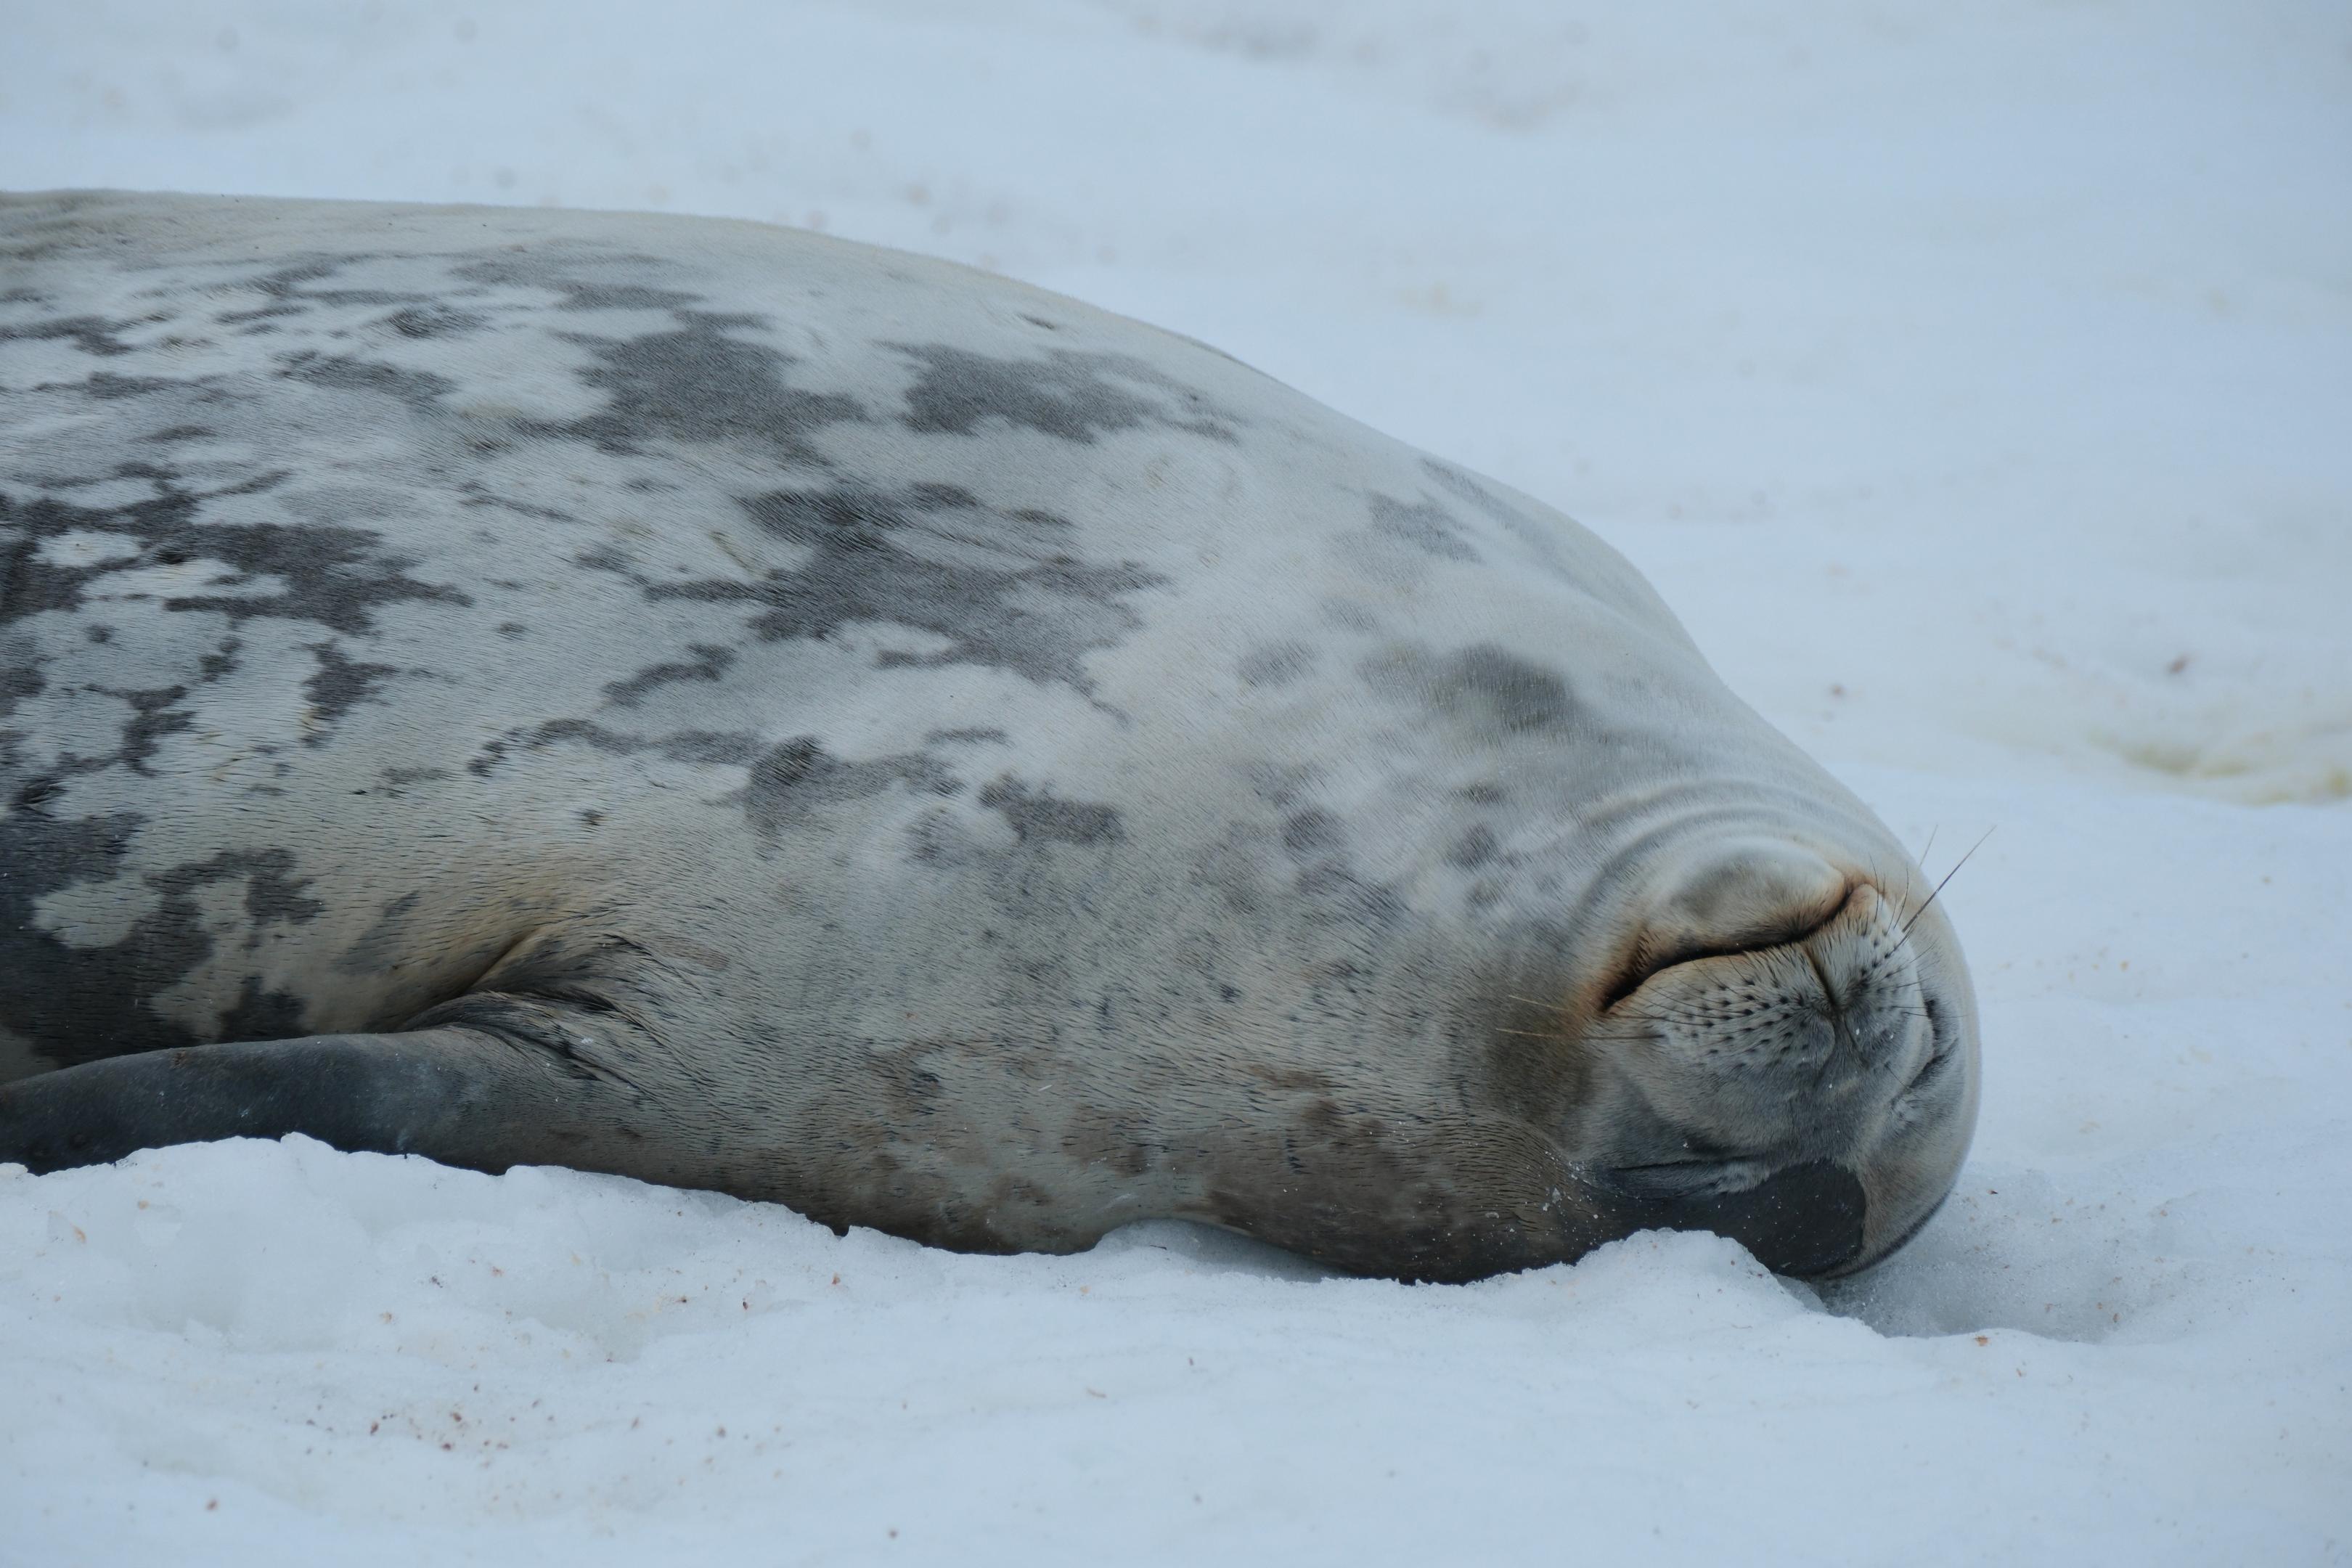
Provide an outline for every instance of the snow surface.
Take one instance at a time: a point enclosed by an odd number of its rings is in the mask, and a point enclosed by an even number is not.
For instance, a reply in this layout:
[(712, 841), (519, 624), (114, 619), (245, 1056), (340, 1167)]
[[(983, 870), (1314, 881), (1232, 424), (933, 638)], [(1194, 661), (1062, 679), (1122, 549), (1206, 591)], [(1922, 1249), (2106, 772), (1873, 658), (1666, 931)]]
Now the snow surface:
[(1337, 1279), (1233, 1238), (1168, 1224), (1129, 1230), (1077, 1258), (955, 1257), (760, 1206), (552, 1170), (491, 1177), (289, 1142), (179, 1148), (47, 1179), (0, 1171), (0, 1562), (129, 1563), (1270, 1561), (2341, 1562), (2352, 1543), (2352, 16), (2340, 4), (1685, 0), (1674, 5), (1269, 0), (416, 5), (19, 0), (0, 9), (0, 183), (673, 209), (797, 222), (986, 265), (1208, 340), (1370, 423), (1566, 506), (1643, 565), (1736, 688), (1838, 771), (1941, 871), (1995, 828), (1946, 893), (1981, 990), (1988, 1091), (1956, 1201), (1894, 1262), (1822, 1292), (1777, 1281), (1717, 1237), (1645, 1234), (1570, 1266), (1458, 1289)]

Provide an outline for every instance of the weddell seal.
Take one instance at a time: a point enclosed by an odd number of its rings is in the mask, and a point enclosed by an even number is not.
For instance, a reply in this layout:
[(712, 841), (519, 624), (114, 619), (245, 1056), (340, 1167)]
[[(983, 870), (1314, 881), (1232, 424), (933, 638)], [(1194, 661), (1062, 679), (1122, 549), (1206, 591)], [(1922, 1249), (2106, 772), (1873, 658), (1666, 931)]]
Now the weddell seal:
[(1067, 1251), (1149, 1216), (1207, 1221), (1360, 1273), (1451, 1280), (1560, 1260), (1649, 1226), (1715, 1229), (1790, 1273), (1849, 1271), (1900, 1246), (1950, 1188), (1979, 1101), (1975, 1004), (1956, 940), (1911, 858), (1872, 814), (1727, 691), (1652, 590), (1617, 553), (1547, 506), (1383, 437), (1201, 344), (962, 267), (748, 223), (582, 213), (73, 193), (0, 199), (0, 1157), (44, 1172), (176, 1142), (289, 1133), (488, 1170), (547, 1163), (740, 1194), (954, 1248)]

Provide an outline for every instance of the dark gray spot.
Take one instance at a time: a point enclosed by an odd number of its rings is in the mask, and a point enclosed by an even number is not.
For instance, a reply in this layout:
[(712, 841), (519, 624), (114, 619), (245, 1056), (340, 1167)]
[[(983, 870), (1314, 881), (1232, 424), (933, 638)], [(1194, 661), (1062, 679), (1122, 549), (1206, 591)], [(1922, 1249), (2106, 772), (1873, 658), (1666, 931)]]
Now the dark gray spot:
[[(46, 689), (47, 682), (38, 666), (37, 644), (29, 637), (13, 635), (0, 639), (0, 718), (11, 714), (19, 702)], [(0, 558), (0, 566), (5, 566), (5, 558)]]
[(588, 276), (599, 270), (618, 268), (647, 268), (670, 265), (664, 257), (625, 255), (569, 248), (551, 254), (519, 255), (470, 259), (452, 268), (455, 274), (474, 282), (548, 289), (562, 295), (554, 308), (572, 312), (603, 310), (680, 310), (701, 302), (701, 296)]
[(304, 893), (309, 882), (293, 877), (294, 858), (289, 851), (227, 852), (142, 878), (160, 900), (116, 942), (100, 946), (72, 945), (37, 923), (37, 904), (48, 894), (80, 884), (111, 881), (121, 873), (130, 843), (145, 819), (129, 813), (59, 821), (38, 810), (25, 810), (0, 819), (0, 1018), (33, 1041), (36, 1050), (60, 1068), (120, 1053), (199, 1043), (194, 1030), (157, 1011), (154, 1001), (211, 957), (215, 948), (194, 889), (221, 880), (246, 879), (245, 910), (249, 921), (308, 921), (325, 907)]
[(1237, 666), (1237, 673), (1244, 684), (1253, 688), (1286, 686), (1312, 669), (1318, 657), (1311, 647), (1293, 640), (1259, 645), (1245, 652)]
[(1434, 458), (1423, 458), (1421, 468), (1437, 484), (1458, 499), (1469, 502), (1497, 521), (1518, 519), (1517, 511), (1490, 491), (1468, 473)]
[(1457, 499), (1465, 501), (1534, 550), (1557, 575), (1571, 575), (1559, 554), (1559, 539), (1554, 529), (1497, 495), (1468, 473), (1432, 458), (1423, 458), (1422, 468), (1438, 485)]
[(1558, 730), (1565, 727), (1571, 712), (1566, 683), (1559, 675), (1493, 645), (1478, 645), (1458, 652), (1448, 660), (1444, 679), (1449, 687), (1486, 706), (1506, 729), (1516, 731), (1536, 729)]
[(1001, 813), (1012, 827), (1017, 840), (1023, 844), (1055, 842), (1084, 846), (1119, 841), (1125, 837), (1120, 813), (1110, 805), (1063, 799), (1044, 791), (1034, 791), (1009, 774), (985, 785), (977, 797), (979, 804)]
[(446, 395), (456, 390), (456, 384), (440, 375), (346, 356), (328, 356), (303, 350), (280, 359), (280, 374), (310, 384), (337, 390), (368, 394), (394, 399), (422, 414), (432, 414)]
[(888, 344), (923, 367), (907, 395), (905, 422), (910, 429), (971, 436), (997, 420), (1074, 442), (1091, 443), (1102, 433), (1154, 425), (1232, 442), (1238, 419), (1143, 361), (1121, 354), (1052, 350), (1040, 359), (1000, 359), (942, 344)]
[[(919, 510), (927, 512), (952, 509), (973, 510), (982, 506), (977, 495), (962, 487), (933, 482), (919, 481), (908, 486), (906, 494), (911, 503)], [(1052, 514), (1024, 510), (1010, 515), (1033, 521), (1055, 521)]]
[(439, 304), (405, 307), (387, 318), (385, 323), (401, 336), (415, 339), (428, 339), (468, 335), (482, 329), (487, 324), (486, 318), (475, 313)]
[(164, 688), (142, 689), (90, 689), (127, 702), (133, 710), (133, 716), (122, 728), (119, 752), (110, 758), (75, 759), (68, 763), (68, 771), (87, 773), (117, 763), (142, 775), (152, 776), (148, 764), (161, 741), (168, 735), (184, 732), (193, 728), (194, 716), (177, 709), (189, 692), (184, 684)]
[[(241, 639), (232, 637), (218, 644), (214, 651), (199, 657), (198, 667), (201, 680), (207, 684), (217, 682), (238, 668), (240, 652), (243, 646)], [(92, 639), (102, 642), (108, 639), (102, 637)]]
[(299, 1037), (308, 1032), (302, 1026), (303, 1005), (299, 997), (283, 990), (264, 992), (259, 976), (248, 974), (244, 979), (238, 1001), (222, 1016), (218, 1027), (218, 1037), (225, 1041), (262, 1041)]
[[(152, 915), (133, 928), (129, 939), (103, 947), (73, 947), (36, 924), (37, 902), (50, 893), (83, 883), (110, 881), (119, 874), (129, 843), (145, 819), (131, 813), (59, 821), (43, 808), (0, 816), (0, 1015), (58, 1067), (153, 1046), (194, 1043), (190, 1031), (152, 1013), (147, 998), (180, 979), (210, 951), (190, 900), (180, 924)], [(41, 808), (57, 793), (51, 780), (35, 780), (18, 792)]]
[(223, 874), (241, 874), (247, 879), (246, 907), (249, 918), (257, 923), (272, 920), (304, 924), (325, 912), (325, 903), (307, 896), (304, 890), (312, 886), (311, 879), (294, 877), (295, 861), (292, 853), (283, 848), (256, 851), (225, 852), (205, 864)]
[(379, 252), (318, 252), (243, 280), (243, 285), (278, 302), (277, 308), (266, 308), (252, 314), (284, 314), (289, 306), (297, 314), (313, 303), (341, 307), (363, 307), (438, 303), (430, 294), (373, 289), (319, 289), (304, 287), (336, 276), (349, 266), (383, 259)]
[[(1362, 879), (1352, 866), (1346, 823), (1339, 816), (1319, 805), (1296, 804), (1308, 797), (1309, 780), (1268, 778), (1258, 781), (1257, 794), (1285, 810), (1280, 837), (1284, 853), (1294, 866), (1291, 887), (1309, 902), (1316, 921), (1373, 931), (1391, 924), (1405, 913), (1405, 902), (1391, 888)], [(1237, 867), (1223, 871), (1217, 879), (1231, 901), (1250, 878)]]
[(1292, 814), (1283, 824), (1283, 841), (1286, 850), (1294, 857), (1304, 858), (1328, 853), (1341, 848), (1345, 843), (1345, 834), (1340, 819), (1322, 808), (1311, 808)]
[(584, 383), (606, 394), (606, 408), (564, 426), (527, 426), (532, 433), (584, 439), (611, 453), (638, 453), (658, 439), (767, 449), (783, 460), (822, 467), (823, 459), (809, 439), (828, 425), (863, 420), (864, 413), (852, 398), (794, 389), (785, 378), (795, 359), (779, 351), (728, 336), (722, 329), (753, 319), (680, 311), (677, 330), (626, 339), (573, 335), (600, 362), (580, 374)]
[(1496, 858), (1500, 847), (1492, 830), (1486, 824), (1476, 824), (1465, 832), (1445, 854), (1447, 863), (1459, 868), (1472, 869), (1488, 863)]
[(653, 751), (672, 761), (704, 765), (743, 765), (761, 754), (758, 738), (737, 732), (685, 731), (652, 738), (623, 734), (586, 721), (568, 719), (545, 722), (529, 732), (509, 735), (534, 750), (569, 742), (582, 742), (607, 753), (624, 755)]
[(1440, 658), (1414, 647), (1392, 647), (1359, 666), (1360, 677), (1377, 691), (1417, 701), (1456, 721), (1507, 734), (1567, 730), (1573, 712), (1567, 684), (1559, 675), (1495, 645), (1482, 643)]
[[(935, 490), (926, 500), (845, 490), (768, 493), (741, 503), (759, 527), (813, 552), (805, 565), (770, 573), (757, 584), (726, 579), (648, 586), (650, 597), (763, 604), (748, 628), (766, 640), (823, 639), (847, 626), (863, 624), (898, 625), (932, 632), (951, 645), (940, 652), (920, 655), (885, 651), (878, 661), (887, 666), (976, 664), (1006, 669), (1039, 683), (1060, 683), (1091, 695), (1083, 656), (1118, 645), (1143, 623), (1122, 597), (1163, 584), (1164, 579), (1132, 563), (1104, 565), (1067, 553), (1068, 521), (1042, 512), (1006, 513), (942, 500)], [(1000, 555), (1003, 564), (947, 563), (923, 547), (932, 542), (965, 547), (979, 543)]]
[(81, 384), (79, 390), (90, 396), (108, 401), (139, 398), (187, 390), (190, 386), (208, 384), (212, 378), (201, 378), (192, 381), (158, 377), (127, 376), (99, 371)]
[(1476, 562), (1480, 557), (1459, 535), (1460, 524), (1441, 508), (1425, 501), (1405, 503), (1375, 492), (1369, 497), (1374, 532), (1401, 541), (1433, 556), (1465, 563)]
[(943, 796), (960, 793), (964, 784), (934, 759), (924, 753), (900, 754), (852, 763), (829, 754), (813, 737), (802, 736), (773, 746), (754, 763), (743, 798), (747, 817), (763, 836), (773, 837), (813, 810), (873, 798), (897, 784), (914, 791)]
[(951, 813), (941, 808), (925, 812), (906, 827), (907, 858), (918, 863), (935, 868), (961, 867), (978, 858), (970, 836)]
[(626, 679), (608, 683), (604, 689), (606, 701), (619, 707), (635, 707), (645, 694), (665, 684), (688, 681), (718, 682), (738, 657), (733, 650), (719, 645), (691, 644), (688, 650), (696, 656), (694, 662), (667, 662), (646, 667)]
[(86, 315), (15, 326), (0, 325), (0, 341), (70, 341), (81, 353), (102, 357), (115, 357), (133, 353), (132, 347), (120, 341), (119, 334), (142, 323), (134, 320), (110, 321), (95, 316)]
[(351, 708), (361, 701), (380, 700), (385, 679), (399, 672), (395, 667), (350, 660), (331, 641), (308, 645), (320, 667), (305, 680), (304, 692), (319, 728), (305, 735), (306, 745), (322, 744), (334, 726)]
[(383, 904), (375, 921), (332, 964), (337, 973), (350, 974), (374, 974), (392, 967), (404, 957), (409, 948), (408, 919), (422, 902), (422, 892), (414, 889)]
[[(329, 524), (235, 521), (235, 500), (279, 487), (289, 476), (270, 472), (212, 492), (182, 489), (174, 475), (148, 464), (119, 465), (112, 477), (148, 479), (161, 492), (152, 499), (116, 508), (85, 508), (41, 495), (25, 501), (0, 491), (0, 625), (47, 610), (79, 611), (86, 584), (110, 573), (153, 563), (201, 559), (220, 561), (230, 569), (227, 578), (206, 592), (166, 599), (165, 610), (215, 610), (235, 619), (251, 616), (313, 621), (347, 636), (373, 631), (376, 610), (413, 600), (467, 606), (471, 599), (452, 586), (419, 582), (406, 574), (411, 562), (384, 549), (383, 535), (370, 530)], [(42, 558), (39, 546), (51, 538), (83, 530), (115, 534), (138, 547), (138, 556), (67, 566)], [(274, 579), (285, 591), (236, 591), (256, 579)]]

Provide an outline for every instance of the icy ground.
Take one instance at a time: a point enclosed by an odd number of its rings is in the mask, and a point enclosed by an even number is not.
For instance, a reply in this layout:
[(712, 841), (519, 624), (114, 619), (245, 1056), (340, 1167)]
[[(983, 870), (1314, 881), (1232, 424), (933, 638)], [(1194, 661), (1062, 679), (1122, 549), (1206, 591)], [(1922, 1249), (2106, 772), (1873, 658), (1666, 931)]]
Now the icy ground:
[(1988, 1096), (1957, 1200), (1892, 1264), (1817, 1297), (1711, 1237), (1644, 1235), (1569, 1267), (1454, 1289), (1335, 1279), (1208, 1232), (1145, 1226), (1073, 1259), (959, 1258), (716, 1198), (547, 1170), (494, 1178), (293, 1142), (184, 1148), (46, 1179), (0, 1173), (0, 1560), (11, 1563), (1062, 1562), (2341, 1562), (2352, 1549), (2352, 16), (2341, 4), (1683, 0), (1673, 5), (1176, 0), (490, 5), (26, 0), (0, 7), (0, 186), (100, 185), (649, 208), (780, 219), (987, 265), (1207, 339), (1368, 421), (1562, 504), (1636, 558), (1737, 688), (1855, 785), (1940, 872), (1995, 829), (1947, 893), (1981, 990)]

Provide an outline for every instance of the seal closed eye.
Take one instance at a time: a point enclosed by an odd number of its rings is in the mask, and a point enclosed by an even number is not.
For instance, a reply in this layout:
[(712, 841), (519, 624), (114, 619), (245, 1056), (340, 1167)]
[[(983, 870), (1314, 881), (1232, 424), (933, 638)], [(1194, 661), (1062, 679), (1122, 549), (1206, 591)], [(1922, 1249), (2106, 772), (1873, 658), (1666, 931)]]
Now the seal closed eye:
[(1384, 438), (1202, 346), (996, 277), (761, 225), (624, 216), (101, 195), (0, 199), (0, 1156), (46, 1172), (178, 1141), (290, 1132), (490, 1170), (542, 1162), (734, 1193), (951, 1247), (1071, 1250), (1146, 1216), (1211, 1222), (1362, 1273), (1449, 1280), (1565, 1259), (1646, 1226), (1717, 1229), (1795, 1274), (1864, 1268), (1911, 1236), (1952, 1185), (1978, 1103), (1975, 1007), (1957, 941), (1907, 856), (1867, 810), (1731, 696), (1630, 565), (1542, 503)]

